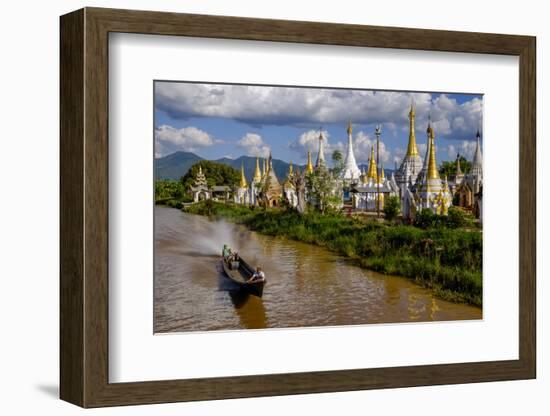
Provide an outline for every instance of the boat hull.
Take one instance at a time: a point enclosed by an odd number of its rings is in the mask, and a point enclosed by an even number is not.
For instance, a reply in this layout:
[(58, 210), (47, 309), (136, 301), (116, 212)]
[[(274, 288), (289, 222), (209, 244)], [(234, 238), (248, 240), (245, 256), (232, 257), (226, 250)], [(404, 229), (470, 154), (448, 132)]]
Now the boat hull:
[(221, 261), (224, 274), (227, 278), (234, 282), (235, 286), (239, 290), (261, 298), (263, 294), (263, 289), (266, 281), (262, 281), (249, 283), (246, 282), (253, 276), (254, 271), (242, 258), (239, 262), (239, 268), (235, 270), (231, 269), (230, 265), (223, 258)]

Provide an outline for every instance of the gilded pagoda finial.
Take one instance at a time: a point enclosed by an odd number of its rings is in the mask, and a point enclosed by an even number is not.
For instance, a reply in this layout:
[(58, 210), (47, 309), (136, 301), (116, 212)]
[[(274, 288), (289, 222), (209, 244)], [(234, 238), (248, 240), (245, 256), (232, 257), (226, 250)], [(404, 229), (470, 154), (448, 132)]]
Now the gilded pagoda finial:
[(383, 182), (385, 179), (385, 175), (383, 166), (382, 164), (380, 168), (380, 172), (379, 179), (380, 177), (380, 182)]
[(370, 179), (377, 180), (377, 167), (375, 157), (374, 146), (371, 146), (371, 154), (369, 162), (369, 166), (367, 174), (367, 177)]
[(430, 149), (428, 165), (427, 179), (440, 179), (439, 173), (437, 169), (435, 151), (435, 137), (433, 128), (429, 125), (428, 129), (429, 131)]
[(418, 156), (418, 151), (416, 142), (415, 131), (415, 116), (414, 103), (412, 100), (409, 115), (409, 138), (406, 156)]
[(248, 188), (248, 184), (246, 180), (246, 178), (244, 172), (244, 161), (241, 166), (241, 171), (240, 188), (241, 188), (245, 189)]
[(311, 159), (311, 153), (308, 149), (307, 156), (307, 162), (306, 171), (308, 174), (313, 172), (313, 165)]
[(260, 158), (256, 157), (256, 163), (255, 170), (254, 174), (253, 181), (257, 183), (261, 181), (262, 176), (259, 165), (259, 159)]

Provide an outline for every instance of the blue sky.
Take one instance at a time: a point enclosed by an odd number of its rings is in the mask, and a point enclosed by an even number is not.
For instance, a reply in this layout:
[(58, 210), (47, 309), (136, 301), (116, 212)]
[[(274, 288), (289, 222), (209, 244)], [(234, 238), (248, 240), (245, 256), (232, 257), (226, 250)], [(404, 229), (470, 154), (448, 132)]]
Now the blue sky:
[(346, 126), (350, 118), (353, 125), (354, 152), (358, 163), (366, 163), (375, 140), (374, 132), (376, 124), (382, 124), (381, 149), (380, 158), (386, 168), (392, 168), (395, 162), (399, 163), (407, 146), (409, 130), (408, 114), (412, 101), (416, 112), (416, 136), (420, 153), (424, 156), (428, 121), (429, 117), (435, 130), (438, 161), (455, 159), (457, 152), (471, 159), (475, 146), (475, 135), (482, 123), (482, 94), (431, 93), (364, 90), (211, 84), (157, 81), (155, 85), (155, 157), (161, 157), (179, 150), (194, 152), (205, 159), (234, 158), (244, 155), (265, 157), (271, 151), (274, 158), (301, 164), (305, 163), (308, 149), (316, 156), (320, 129), (326, 139), (327, 159), (336, 148), (345, 154), (347, 139)]

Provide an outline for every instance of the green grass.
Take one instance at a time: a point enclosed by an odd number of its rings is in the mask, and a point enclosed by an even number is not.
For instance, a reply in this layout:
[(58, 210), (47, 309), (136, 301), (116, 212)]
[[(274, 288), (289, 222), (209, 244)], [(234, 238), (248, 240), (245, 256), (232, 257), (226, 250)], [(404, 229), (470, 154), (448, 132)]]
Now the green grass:
[(360, 266), (386, 274), (399, 275), (409, 278), (425, 287), (431, 288), (439, 296), (448, 300), (482, 306), (482, 233), (478, 231), (441, 227), (424, 229), (408, 225), (386, 224), (375, 221), (347, 217), (337, 214), (322, 214), (311, 211), (304, 215), (288, 210), (265, 210), (258, 208), (206, 201), (186, 208), (186, 212), (220, 218), (247, 225), (251, 229), (262, 234), (283, 237), (324, 247), (334, 252), (352, 259)]

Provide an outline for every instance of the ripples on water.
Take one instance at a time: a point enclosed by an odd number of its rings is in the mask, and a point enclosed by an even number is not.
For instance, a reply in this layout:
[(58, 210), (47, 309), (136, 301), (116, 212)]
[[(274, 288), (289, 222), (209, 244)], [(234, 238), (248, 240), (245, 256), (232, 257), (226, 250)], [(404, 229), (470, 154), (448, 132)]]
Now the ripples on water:
[[(443, 320), (481, 319), (481, 308), (442, 301), (432, 296), (431, 292), (416, 285), (404, 278), (384, 275), (353, 266), (345, 259), (335, 255), (322, 248), (289, 240), (260, 235), (240, 226), (223, 221), (211, 221), (204, 217), (185, 214), (178, 210), (164, 207), (155, 207), (155, 332), (165, 332), (296, 327)], [(267, 276), (267, 282), (262, 299), (232, 293), (233, 285), (220, 271), (219, 264), (222, 245), (227, 244), (239, 252), (249, 264), (262, 266)]]

